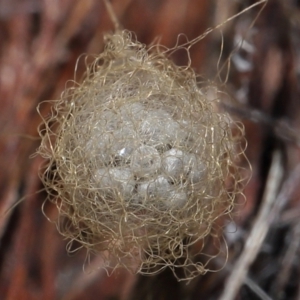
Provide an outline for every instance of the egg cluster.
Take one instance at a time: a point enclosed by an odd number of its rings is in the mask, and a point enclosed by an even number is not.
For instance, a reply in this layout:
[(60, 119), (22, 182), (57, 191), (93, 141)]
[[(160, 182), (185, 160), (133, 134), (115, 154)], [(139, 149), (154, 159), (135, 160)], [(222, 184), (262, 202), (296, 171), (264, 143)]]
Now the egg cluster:
[[(194, 262), (189, 250), (191, 245), (210, 234), (216, 219), (232, 210), (236, 194), (240, 192), (241, 179), (235, 161), (243, 152), (240, 148), (242, 131), (228, 115), (218, 110), (218, 99), (211, 99), (197, 86), (197, 77), (191, 69), (178, 67), (156, 48), (148, 49), (134, 39), (128, 31), (120, 31), (106, 37), (106, 48), (88, 68), (83, 83), (66, 90), (59, 101), (54, 101), (53, 115), (45, 120), (41, 132), (42, 142), (38, 152), (47, 160), (40, 175), (49, 193), (49, 200), (56, 204), (60, 212), (59, 229), (64, 236), (80, 243), (89, 250), (102, 254), (107, 265), (111, 267), (122, 266), (147, 275), (169, 266), (173, 271), (178, 267), (185, 267), (188, 279), (206, 271), (205, 264)], [(240, 134), (232, 135), (232, 127)]]
[(95, 118), (100, 118), (102, 124), (97, 124), (81, 146), (85, 148), (86, 153), (92, 154), (97, 166), (92, 175), (94, 181), (103, 197), (120, 197), (126, 204), (141, 204), (152, 205), (160, 209), (175, 209), (182, 208), (193, 191), (189, 187), (196, 188), (205, 176), (205, 163), (199, 154), (201, 148), (193, 150), (186, 147), (190, 143), (190, 147), (194, 147), (192, 139), (200, 139), (199, 134), (193, 134), (184, 129), (188, 124), (189, 120), (175, 120), (170, 113), (160, 108), (156, 110), (149, 108), (148, 104), (141, 102), (126, 103), (114, 111), (107, 110)]

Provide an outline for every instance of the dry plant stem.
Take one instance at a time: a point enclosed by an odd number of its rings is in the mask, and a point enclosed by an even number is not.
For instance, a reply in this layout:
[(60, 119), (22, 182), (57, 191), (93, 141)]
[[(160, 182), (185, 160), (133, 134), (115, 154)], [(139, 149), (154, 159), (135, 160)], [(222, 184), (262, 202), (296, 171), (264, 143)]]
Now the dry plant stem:
[[(278, 203), (279, 202), (280, 206), (280, 208), (278, 204), (278, 211), (282, 211), (286, 205), (288, 201), (293, 195), (296, 192), (300, 182), (300, 164), (298, 164), (291, 173), (288, 178), (285, 182), (280, 193), (279, 194), (277, 198)], [(298, 219), (299, 219), (300, 215), (299, 209), (295, 208), (291, 208), (293, 209), (288, 209), (279, 216), (277, 213), (278, 220), (276, 220), (277, 224), (280, 226), (291, 223), (297, 223)]]
[[(263, 300), (272, 300), (260, 286), (253, 280), (248, 276), (246, 276), (244, 282), (258, 297)], [(233, 266), (229, 263), (228, 262), (225, 266), (225, 269), (227, 273), (232, 272), (233, 268)], [(225, 264), (221, 261), (218, 261), (219, 265), (222, 266)]]
[(114, 25), (115, 29), (115, 30), (119, 30), (120, 28), (120, 24), (117, 18), (113, 9), (109, 0), (103, 0), (110, 17)]
[(291, 173), (288, 178), (284, 183), (282, 188), (276, 200), (278, 203), (272, 212), (272, 216), (270, 216), (274, 219), (280, 217), (279, 214), (284, 208), (287, 204), (288, 201), (292, 196), (298, 186), (300, 182), (300, 165), (298, 165)]
[[(291, 271), (295, 257), (299, 248), (300, 240), (300, 223), (296, 221), (292, 226), (291, 242), (282, 260), (280, 270), (283, 270), (278, 273), (276, 280), (273, 285), (274, 289), (273, 295), (278, 295), (284, 288), (289, 280)], [(277, 210), (273, 209), (273, 214), (276, 224), (280, 223), (279, 214), (285, 207), (290, 199), (292, 198), (295, 191), (299, 184), (300, 178), (300, 165), (297, 165), (291, 173), (288, 178), (285, 182), (277, 198), (276, 202), (278, 203)]]
[(246, 276), (244, 283), (258, 296), (263, 300), (272, 300), (260, 287), (257, 283), (254, 282), (251, 278), (247, 277)]
[(299, 222), (293, 226), (291, 237), (291, 242), (287, 250), (281, 263), (281, 267), (282, 266), (275, 284), (275, 290), (274, 295), (278, 295), (280, 292), (284, 290), (284, 288), (287, 284), (287, 282), (290, 278), (291, 273), (294, 261), (295, 261), (297, 253), (299, 249), (300, 241), (300, 222)]
[(219, 300), (230, 300), (234, 299), (245, 280), (249, 268), (257, 255), (266, 236), (270, 225), (275, 217), (275, 216), (272, 212), (279, 204), (276, 196), (278, 187), (283, 177), (283, 170), (281, 153), (278, 150), (273, 152), (272, 164), (269, 173), (265, 192), (263, 198), (262, 205), (257, 218), (246, 242), (245, 247), (232, 272), (227, 282), (223, 292)]

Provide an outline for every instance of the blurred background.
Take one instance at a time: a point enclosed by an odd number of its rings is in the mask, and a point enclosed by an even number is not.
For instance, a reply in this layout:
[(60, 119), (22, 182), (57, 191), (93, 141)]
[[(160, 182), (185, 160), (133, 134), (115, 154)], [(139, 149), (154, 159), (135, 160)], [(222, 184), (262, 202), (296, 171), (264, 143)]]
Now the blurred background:
[[(89, 272), (89, 268), (97, 264), (97, 256), (84, 273), (82, 268), (87, 255), (83, 250), (68, 256), (66, 249), (67, 243), (57, 232), (54, 224), (45, 219), (41, 208), (46, 197), (37, 174), (43, 159), (32, 155), (39, 146), (38, 125), (42, 121), (35, 108), (41, 101), (59, 98), (68, 80), (74, 79), (74, 71), (78, 57), (82, 54), (97, 54), (103, 50), (103, 34), (113, 31), (113, 25), (102, 0), (0, 0), (0, 244), (0, 298), (12, 300), (18, 299), (108, 299), (213, 299), (267, 299), (300, 299), (300, 166), (299, 137), (300, 115), (299, 105), (300, 55), (300, 0), (270, 0), (259, 15), (262, 4), (250, 10), (216, 30), (191, 48), (192, 67), (206, 79), (215, 80), (231, 95), (231, 100), (224, 99), (223, 107), (245, 124), (248, 145), (246, 153), (252, 166), (252, 176), (245, 190), (246, 202), (239, 204), (232, 223), (224, 225), (224, 241), (228, 246), (228, 262), (222, 270), (197, 277), (188, 284), (176, 281), (171, 272), (167, 270), (155, 276), (147, 277), (133, 275), (121, 270), (108, 277), (102, 268)], [(158, 38), (161, 44), (172, 48), (176, 43), (178, 34), (183, 33), (190, 40), (202, 34), (207, 28), (216, 26), (256, 2), (248, 0), (112, 0), (113, 9), (123, 27), (135, 32), (139, 41), (148, 45)], [(179, 65), (186, 65), (188, 61), (185, 51), (177, 51), (171, 58)], [(51, 219), (55, 219), (57, 212), (53, 205), (46, 203), (43, 209)], [(85, 69), (84, 58), (77, 63), (76, 79), (80, 81)], [(224, 258), (212, 262), (212, 269), (219, 269), (224, 263)], [(47, 116), (51, 108), (50, 104), (44, 104), (41, 109), (42, 115)], [(8, 209), (25, 196), (25, 200), (5, 214)]]

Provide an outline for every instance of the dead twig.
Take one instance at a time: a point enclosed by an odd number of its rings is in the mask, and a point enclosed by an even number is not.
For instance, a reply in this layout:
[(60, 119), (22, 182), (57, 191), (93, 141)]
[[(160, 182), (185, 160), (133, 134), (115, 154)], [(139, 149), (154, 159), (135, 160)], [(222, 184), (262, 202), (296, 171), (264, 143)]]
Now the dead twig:
[(275, 215), (270, 213), (274, 211), (279, 204), (276, 195), (283, 176), (283, 170), (281, 153), (278, 150), (273, 152), (272, 164), (269, 173), (267, 183), (260, 210), (257, 218), (246, 242), (243, 252), (237, 261), (230, 276), (227, 281), (226, 285), (220, 298), (220, 300), (230, 300), (234, 299), (240, 288), (245, 281), (249, 268), (256, 257), (266, 236), (270, 225), (275, 217)]

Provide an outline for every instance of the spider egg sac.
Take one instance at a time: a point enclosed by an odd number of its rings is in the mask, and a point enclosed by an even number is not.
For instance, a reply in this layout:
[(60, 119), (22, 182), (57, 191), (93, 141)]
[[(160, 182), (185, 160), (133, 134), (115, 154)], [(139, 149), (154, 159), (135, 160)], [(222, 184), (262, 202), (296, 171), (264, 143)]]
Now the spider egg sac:
[[(41, 177), (49, 194), (49, 200), (55, 204), (59, 211), (59, 230), (66, 237), (81, 244), (89, 250), (104, 255), (108, 267), (123, 266), (136, 272), (150, 274), (167, 267), (174, 271), (177, 267), (185, 267), (187, 280), (206, 271), (204, 264), (194, 262), (189, 247), (209, 234), (216, 219), (232, 210), (236, 194), (241, 193), (239, 169), (235, 162), (243, 152), (239, 147), (243, 129), (237, 126), (228, 114), (219, 111), (217, 101), (209, 100), (197, 84), (197, 77), (191, 68), (179, 68), (163, 53), (156, 48), (148, 49), (133, 38), (129, 31), (118, 31), (114, 34), (106, 36), (106, 47), (87, 70), (83, 83), (64, 92), (60, 100), (54, 101), (53, 114), (44, 123), (46, 130), (41, 131), (42, 142), (38, 151), (45, 159)], [(241, 134), (232, 135), (233, 129)], [(181, 257), (183, 263), (175, 263)]]

